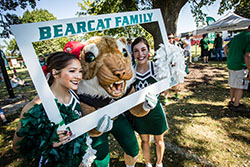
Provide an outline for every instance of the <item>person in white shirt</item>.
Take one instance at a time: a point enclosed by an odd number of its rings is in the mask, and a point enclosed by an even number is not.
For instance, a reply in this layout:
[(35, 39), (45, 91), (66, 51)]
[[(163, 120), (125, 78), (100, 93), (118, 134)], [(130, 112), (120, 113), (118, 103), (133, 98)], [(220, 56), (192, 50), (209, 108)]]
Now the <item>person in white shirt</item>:
[(190, 36), (191, 35), (187, 34), (185, 39), (184, 40), (184, 53), (185, 57), (189, 57), (189, 63), (192, 63), (192, 59), (191, 46), (191, 41)]
[(17, 77), (14, 73), (13, 76), (11, 80), (10, 81), (12, 88), (15, 88), (19, 86), (25, 86), (25, 81), (20, 79), (21, 78), (17, 78)]

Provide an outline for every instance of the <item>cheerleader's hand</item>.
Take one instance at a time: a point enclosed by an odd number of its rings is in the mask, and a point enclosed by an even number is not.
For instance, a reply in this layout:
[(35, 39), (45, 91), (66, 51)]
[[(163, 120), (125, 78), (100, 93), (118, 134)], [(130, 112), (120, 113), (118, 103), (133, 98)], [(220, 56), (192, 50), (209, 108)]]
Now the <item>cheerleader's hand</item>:
[(59, 138), (59, 142), (53, 142), (53, 147), (58, 147), (62, 145), (63, 144), (65, 144), (70, 141), (70, 137), (72, 136), (72, 132), (70, 131), (64, 130), (60, 130), (56, 132), (58, 133), (57, 134)]
[(155, 94), (148, 92), (145, 97), (145, 101), (143, 105), (143, 108), (145, 111), (154, 109), (156, 107), (158, 100)]
[(97, 126), (96, 128), (98, 131), (103, 133), (111, 130), (113, 126), (113, 120), (111, 120), (111, 117), (107, 115), (104, 115), (99, 121)]

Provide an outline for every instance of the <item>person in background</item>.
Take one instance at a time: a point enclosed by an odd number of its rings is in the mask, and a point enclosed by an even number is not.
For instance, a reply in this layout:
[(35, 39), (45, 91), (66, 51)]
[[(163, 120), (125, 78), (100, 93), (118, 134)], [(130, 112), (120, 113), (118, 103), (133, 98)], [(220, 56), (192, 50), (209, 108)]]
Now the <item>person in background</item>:
[(222, 52), (223, 48), (222, 50), (223, 42), (223, 41), (220, 33), (218, 33), (217, 32), (216, 37), (214, 41), (214, 47), (216, 51), (216, 61), (222, 61)]
[(14, 67), (13, 70), (14, 75), (17, 75), (17, 71)]
[(25, 81), (20, 79), (21, 78), (17, 78), (16, 74), (13, 74), (13, 75), (10, 81), (12, 88), (15, 88), (19, 86), (25, 86)]
[(9, 125), (9, 122), (6, 118), (2, 109), (0, 107), (0, 118), (1, 118), (3, 122), (2, 121), (2, 125)]
[[(150, 106), (144, 106), (145, 110), (147, 110), (150, 112), (146, 116), (140, 117), (134, 117), (134, 128), (139, 134), (141, 139), (141, 143), (142, 151), (144, 156), (146, 167), (152, 167), (150, 160), (150, 145), (149, 143), (150, 139), (150, 135), (154, 136), (156, 147), (156, 154), (157, 156), (156, 167), (161, 167), (163, 166), (162, 162), (165, 149), (164, 138), (163, 139), (164, 134), (168, 128), (166, 116), (162, 106), (158, 98), (154, 95), (150, 95), (149, 101), (152, 102)], [(144, 37), (138, 37), (133, 41), (132, 46), (132, 51), (135, 58), (138, 63), (135, 65), (136, 75), (136, 79), (134, 85), (135, 91), (139, 91), (147, 86), (157, 82), (154, 73), (154, 65), (152, 61), (149, 61), (148, 52), (149, 54), (149, 45), (147, 41)]]
[(229, 75), (230, 94), (230, 98), (229, 107), (234, 111), (238, 111), (243, 110), (241, 109), (246, 107), (242, 104), (240, 104), (240, 100), (242, 97), (243, 93), (243, 89), (247, 89), (248, 87), (248, 83), (250, 78), (249, 74), (250, 68), (250, 24), (248, 28), (246, 31), (242, 32), (234, 37), (224, 48), (224, 51), (227, 58), (227, 64)]
[(168, 35), (168, 41), (170, 44), (175, 45), (176, 43), (174, 35), (171, 33), (169, 34)]
[(23, 63), (23, 67), (26, 68), (26, 64), (24, 60)]
[(187, 34), (185, 39), (183, 40), (184, 46), (183, 44), (184, 49), (184, 53), (185, 57), (188, 57), (189, 59), (189, 63), (192, 63), (192, 59), (191, 46), (191, 41), (190, 36), (191, 35)]
[(46, 64), (46, 63), (45, 59), (43, 55), (39, 55), (39, 62), (42, 68), (45, 64)]
[(203, 57), (203, 63), (208, 63), (208, 62), (209, 50), (208, 52), (209, 47), (208, 44), (209, 46), (209, 41), (207, 35), (208, 34), (203, 34), (203, 37), (200, 42), (201, 52), (201, 57)]
[(19, 64), (20, 68), (23, 68), (22, 61), (19, 61)]

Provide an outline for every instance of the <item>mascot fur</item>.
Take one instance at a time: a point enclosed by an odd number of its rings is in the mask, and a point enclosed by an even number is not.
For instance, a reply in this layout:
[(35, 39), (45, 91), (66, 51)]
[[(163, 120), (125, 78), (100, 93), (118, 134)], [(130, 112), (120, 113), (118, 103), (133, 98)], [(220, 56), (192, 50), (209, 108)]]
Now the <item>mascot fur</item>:
[[(117, 100), (134, 92), (132, 84), (134, 82), (135, 74), (131, 61), (131, 57), (129, 54), (126, 43), (126, 39), (122, 37), (118, 39), (106, 36), (101, 37), (92, 37), (83, 44), (76, 43), (72, 44), (73, 40), (65, 45), (64, 51), (70, 52), (79, 56), (83, 70), (83, 78), (79, 85), (77, 93), (80, 98), (83, 115), (86, 115)], [(108, 134), (111, 133), (123, 149), (124, 153), (125, 164), (128, 166), (134, 166), (138, 157), (139, 149), (136, 137), (133, 129), (126, 118), (125, 114), (121, 114), (113, 119), (113, 128), (108, 132), (102, 133), (95, 129), (91, 130), (91, 134), (97, 136), (92, 138), (93, 140), (92, 147), (97, 150), (96, 158), (94, 162), (95, 166), (102, 167), (108, 166), (109, 162), (109, 153)], [(151, 105), (145, 102), (134, 107), (129, 110), (130, 113), (138, 117), (146, 115), (150, 110), (144, 106)]]

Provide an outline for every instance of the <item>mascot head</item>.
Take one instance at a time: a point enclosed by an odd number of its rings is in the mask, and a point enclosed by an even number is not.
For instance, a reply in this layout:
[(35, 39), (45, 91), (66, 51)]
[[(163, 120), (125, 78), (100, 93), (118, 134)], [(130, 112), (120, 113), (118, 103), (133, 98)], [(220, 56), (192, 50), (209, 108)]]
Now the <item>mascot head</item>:
[(133, 83), (135, 77), (135, 73), (133, 69), (131, 61), (131, 57), (129, 54), (126, 43), (126, 39), (122, 37), (118, 39), (106, 36), (99, 37), (93, 37), (88, 40), (84, 43), (84, 47), (81, 49), (80, 56), (81, 63), (83, 70), (83, 78), (79, 85), (78, 94), (87, 94), (93, 96), (119, 98), (125, 93), (127, 88)]

